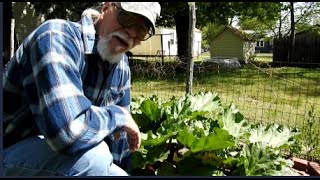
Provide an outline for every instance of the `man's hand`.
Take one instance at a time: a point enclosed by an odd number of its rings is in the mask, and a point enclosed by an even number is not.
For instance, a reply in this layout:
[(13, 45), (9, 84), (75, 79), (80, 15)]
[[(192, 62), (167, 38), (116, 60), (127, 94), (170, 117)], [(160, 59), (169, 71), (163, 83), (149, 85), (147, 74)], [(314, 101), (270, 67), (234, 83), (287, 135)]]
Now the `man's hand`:
[[(141, 134), (139, 129), (137, 125), (128, 111), (124, 108), (122, 108), (122, 110), (125, 114), (127, 122), (124, 126), (123, 130), (127, 133), (128, 139), (129, 149), (132, 151), (136, 151), (140, 148), (141, 142)], [(116, 140), (119, 138), (120, 132), (119, 132), (114, 135), (114, 136)]]

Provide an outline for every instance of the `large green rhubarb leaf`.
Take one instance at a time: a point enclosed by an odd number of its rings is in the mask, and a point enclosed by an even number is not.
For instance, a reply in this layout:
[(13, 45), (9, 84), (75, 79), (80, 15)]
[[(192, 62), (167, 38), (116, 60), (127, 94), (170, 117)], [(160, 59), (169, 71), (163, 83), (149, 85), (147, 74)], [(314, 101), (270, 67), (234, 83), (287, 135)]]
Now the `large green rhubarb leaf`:
[(221, 127), (229, 132), (229, 134), (230, 134), (236, 138), (237, 138), (244, 134), (246, 131), (247, 122), (244, 117), (239, 111), (236, 107), (236, 106), (232, 104), (227, 108), (224, 109), (224, 111), (223, 115), (219, 119), (220, 127)]
[(200, 93), (193, 95), (187, 95), (186, 98), (188, 100), (191, 102), (189, 106), (191, 111), (205, 111), (210, 112), (216, 109), (222, 108), (221, 107), (220, 99), (217, 95), (217, 93), (205, 92), (206, 93), (201, 92)]
[(194, 112), (198, 111), (201, 115), (201, 112), (211, 112), (217, 109), (221, 108), (220, 100), (216, 93), (214, 94), (210, 92), (205, 93), (202, 92), (194, 95), (188, 94), (180, 99), (173, 102), (167, 103), (165, 105), (168, 118), (172, 118), (175, 119), (180, 118), (184, 119), (184, 117), (189, 116)]
[(213, 176), (219, 174), (223, 175), (224, 174), (211, 166), (204, 165), (199, 159), (194, 156), (187, 156), (189, 157), (185, 157), (184, 159), (177, 163), (176, 168), (176, 170), (180, 176)]
[(179, 131), (177, 138), (178, 141), (186, 147), (190, 149), (192, 153), (199, 152), (212, 151), (234, 146), (234, 144), (233, 137), (226, 131), (218, 128), (214, 128), (214, 133), (212, 133), (207, 136), (203, 136), (199, 138), (194, 136), (193, 132), (186, 129)]
[(163, 117), (163, 111), (156, 98), (151, 99), (149, 98), (145, 98), (145, 99), (138, 101), (141, 102), (140, 106), (135, 105), (134, 107), (139, 107), (139, 109), (135, 109), (132, 113), (132, 117), (136, 122), (139, 127), (141, 132), (148, 132), (146, 131), (151, 130), (154, 132), (160, 127), (160, 123), (164, 120)]
[(145, 166), (149, 164), (153, 164), (156, 162), (162, 162), (166, 160), (167, 159), (170, 152), (171, 151), (167, 150), (164, 146), (141, 146), (140, 149), (132, 154), (131, 168), (133, 169), (138, 168), (145, 168)]
[(168, 118), (170, 119), (174, 119), (183, 118), (184, 116), (188, 116), (191, 112), (190, 105), (192, 103), (184, 98), (182, 98), (177, 101), (173, 103), (172, 102), (172, 106), (166, 106), (166, 113)]
[(150, 99), (145, 99), (147, 100), (143, 101), (140, 107), (140, 109), (142, 112), (143, 113), (150, 118), (151, 121), (156, 121), (160, 119), (162, 115), (161, 113), (161, 109), (158, 104), (158, 103), (153, 101)]
[(267, 153), (267, 149), (263, 144), (259, 143), (253, 143), (255, 144), (244, 145), (242, 153), (241, 151), (241, 156), (240, 158), (244, 166), (246, 176), (261, 176), (263, 172), (269, 170), (269, 175), (273, 174), (276, 170), (274, 167), (274, 163), (269, 157)]
[(274, 124), (269, 124), (268, 126), (264, 126), (260, 124), (259, 124), (255, 126), (255, 128), (250, 129), (250, 135), (249, 140), (251, 143), (260, 142), (268, 146), (275, 148), (282, 146), (288, 146), (294, 143), (294, 142), (295, 141), (291, 140), (293, 136), (295, 136), (299, 134), (298, 132), (294, 132), (292, 131), (288, 128), (282, 125)]
[(148, 131), (148, 133), (141, 133), (141, 137), (142, 141), (141, 140), (141, 145), (146, 146), (154, 146), (162, 144), (172, 137), (175, 134), (170, 130), (168, 130), (166, 135), (156, 134), (158, 135), (153, 134), (152, 131)]
[(276, 151), (262, 142), (258, 142), (256, 143), (251, 143), (243, 147), (243, 151), (241, 151), (240, 159), (244, 166), (246, 176), (274, 176), (279, 175), (280, 172), (284, 173), (286, 173), (282, 175), (290, 175), (294, 174), (294, 172), (290, 172), (290, 167), (292, 167), (292, 161), (288, 160), (285, 159), (280, 156), (279, 155), (278, 151)]

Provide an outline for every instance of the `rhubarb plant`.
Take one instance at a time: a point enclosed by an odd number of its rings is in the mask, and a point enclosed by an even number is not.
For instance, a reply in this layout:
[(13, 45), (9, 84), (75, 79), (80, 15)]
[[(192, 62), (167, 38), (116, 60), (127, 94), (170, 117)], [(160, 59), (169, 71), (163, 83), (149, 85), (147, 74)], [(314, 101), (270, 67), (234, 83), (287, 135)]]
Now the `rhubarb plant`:
[(284, 152), (297, 153), (301, 144), (296, 140), (300, 132), (296, 129), (291, 129), (282, 125), (274, 124), (252, 124), (240, 113), (236, 106), (232, 104), (226, 107), (222, 105), (218, 94), (209, 92), (201, 92), (193, 95), (188, 94), (179, 99), (173, 97), (169, 100), (165, 102), (160, 102), (156, 96), (146, 97), (141, 96), (132, 99), (131, 112), (139, 127), (142, 134), (142, 141), (140, 149), (132, 155), (132, 165), (129, 173), (133, 175), (154, 175), (177, 176), (181, 175), (206, 176), (276, 176), (281, 175), (285, 176), (294, 175), (298, 175), (292, 168), (293, 164), (291, 160), (285, 158)]

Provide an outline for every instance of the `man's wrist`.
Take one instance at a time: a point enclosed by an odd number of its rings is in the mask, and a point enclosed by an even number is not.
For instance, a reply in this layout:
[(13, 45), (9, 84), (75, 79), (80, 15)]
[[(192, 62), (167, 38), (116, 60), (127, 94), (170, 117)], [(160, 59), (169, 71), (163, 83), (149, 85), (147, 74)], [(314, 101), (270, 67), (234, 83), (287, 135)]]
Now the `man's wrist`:
[(109, 105), (109, 107), (114, 113), (114, 117), (116, 128), (120, 128), (124, 127), (124, 125), (128, 123), (129, 120), (127, 116), (128, 112), (127, 110), (120, 106), (116, 105)]

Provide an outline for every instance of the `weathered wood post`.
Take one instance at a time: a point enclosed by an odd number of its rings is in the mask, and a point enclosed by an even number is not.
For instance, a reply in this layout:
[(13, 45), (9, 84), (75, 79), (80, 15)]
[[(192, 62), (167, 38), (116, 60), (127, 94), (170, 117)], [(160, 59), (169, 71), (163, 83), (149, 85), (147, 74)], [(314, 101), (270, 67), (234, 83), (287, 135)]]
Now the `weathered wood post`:
[(195, 2), (188, 2), (189, 6), (189, 30), (188, 49), (188, 61), (187, 76), (186, 89), (186, 93), (191, 94), (192, 92), (192, 88), (193, 72), (193, 68), (194, 64), (193, 59), (193, 50), (194, 32), (196, 19), (195, 14)]
[(11, 21), (11, 26), (10, 41), (10, 59), (14, 56), (15, 46), (14, 48), (15, 41), (14, 43), (14, 38), (15, 24), (15, 19), (12, 18)]

